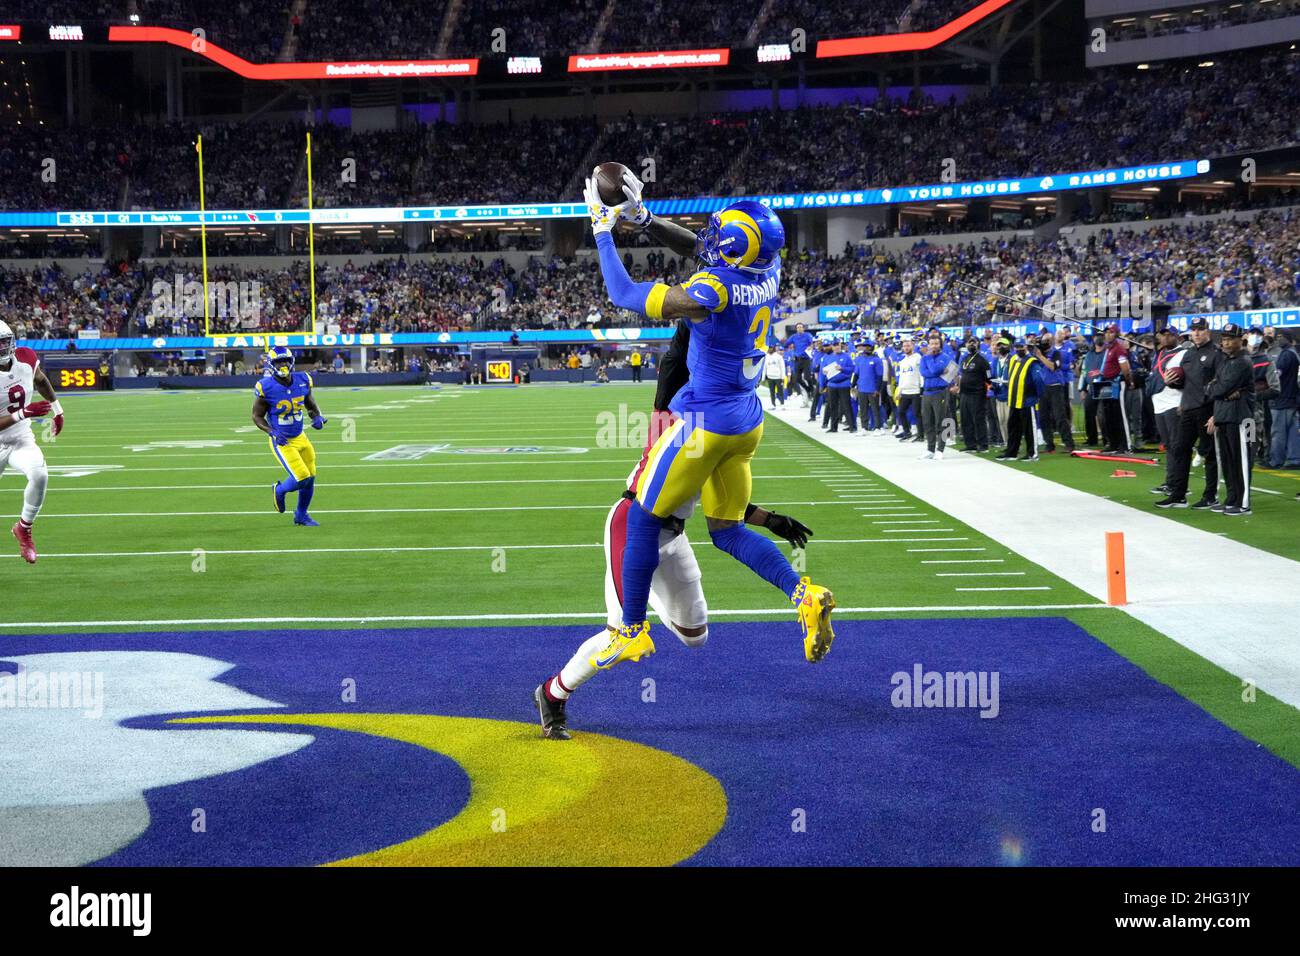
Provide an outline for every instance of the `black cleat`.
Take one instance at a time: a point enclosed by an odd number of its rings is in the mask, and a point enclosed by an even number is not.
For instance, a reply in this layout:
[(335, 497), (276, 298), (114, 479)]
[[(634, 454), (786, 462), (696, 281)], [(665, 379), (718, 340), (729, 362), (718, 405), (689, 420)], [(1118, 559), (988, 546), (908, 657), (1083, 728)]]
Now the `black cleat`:
[(1212, 498), (1203, 497), (1190, 506), (1193, 510), (1207, 510), (1217, 503), (1217, 499)]
[(1164, 509), (1175, 508), (1187, 508), (1188, 504), (1185, 497), (1175, 497), (1171, 494), (1161, 500), (1155, 503), (1155, 507)]
[(562, 700), (552, 700), (545, 692), (544, 685), (538, 685), (534, 693), (534, 700), (538, 710), (542, 728), (542, 738), (553, 740), (568, 740), (572, 738), (566, 728), (567, 717), (566, 712), (566, 702)]
[(1156, 495), (1167, 496), (1169, 495), (1170, 489), (1167, 484), (1163, 484), (1149, 490), (1151, 493)]

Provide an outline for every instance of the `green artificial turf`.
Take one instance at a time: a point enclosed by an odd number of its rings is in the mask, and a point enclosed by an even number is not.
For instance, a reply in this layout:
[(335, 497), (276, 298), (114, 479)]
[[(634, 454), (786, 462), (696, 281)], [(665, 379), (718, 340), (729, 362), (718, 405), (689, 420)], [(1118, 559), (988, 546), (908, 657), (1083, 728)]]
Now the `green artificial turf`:
[[(249, 418), (251, 395), (243, 391), (135, 392), (66, 395), (67, 428), (56, 442), (42, 442), (54, 474), (35, 536), (42, 558), (33, 568), (19, 561), (15, 544), (0, 548), (0, 573), (23, 588), (0, 626), (0, 633), (288, 627), (443, 626), (499, 621), (503, 625), (599, 620), (603, 615), (602, 523), (640, 455), (653, 384), (482, 389), (443, 388), (321, 389), (317, 399), (330, 421), (324, 432), (308, 432), (318, 451), (318, 486), (312, 510), (322, 527), (302, 528), (272, 510), (271, 487), (284, 473)], [(1095, 598), (772, 418), (754, 465), (754, 502), (800, 518), (816, 532), (806, 554), (806, 573), (835, 590), (843, 615), (875, 618), (1065, 616), (1201, 707), (1294, 764), (1300, 765), (1300, 712), (1259, 692), (1253, 704), (1242, 701), (1242, 682), (1119, 610), (1097, 606)], [(768, 622), (762, 633), (782, 640), (794, 621), (783, 596), (709, 544), (701, 515), (689, 521), (714, 619)], [(1073, 460), (1059, 453), (1019, 468), (1139, 507), (1149, 507), (1159, 471), (1135, 466), (1139, 479), (1109, 479), (1114, 464)], [(1254, 519), (1174, 511), (1169, 518), (1213, 527), (1257, 547), (1297, 557), (1294, 524), (1276, 519), (1298, 505), (1289, 498), (1258, 495)], [(11, 471), (0, 478), (0, 516), (18, 513), (22, 478)], [(365, 460), (376, 452), (416, 444), (451, 446), (412, 460)], [(1290, 476), (1257, 476), (1256, 484), (1290, 489)]]

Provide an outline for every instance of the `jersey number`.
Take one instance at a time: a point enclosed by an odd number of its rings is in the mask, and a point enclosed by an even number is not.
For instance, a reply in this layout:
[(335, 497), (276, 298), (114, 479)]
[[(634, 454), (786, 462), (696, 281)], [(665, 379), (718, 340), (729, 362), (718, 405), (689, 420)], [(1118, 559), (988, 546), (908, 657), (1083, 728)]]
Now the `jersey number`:
[(769, 326), (771, 319), (771, 309), (765, 305), (755, 313), (753, 320), (748, 330), (749, 334), (757, 332), (752, 345), (754, 349), (764, 350)]
[(8, 391), (8, 399), (10, 403), (6, 409), (6, 413), (13, 414), (22, 410), (26, 405), (26, 399), (27, 395), (23, 386), (16, 384), (10, 387)]
[(304, 397), (296, 397), (291, 400), (280, 400), (276, 402), (275, 411), (279, 424), (288, 425), (296, 421), (303, 421)]
[[(752, 350), (762, 353), (765, 352), (765, 344), (772, 315), (770, 307), (764, 306), (755, 313), (748, 332), (756, 334), (751, 346)], [(760, 354), (752, 359), (750, 366), (745, 370), (746, 379), (756, 379), (761, 372), (764, 362), (764, 356)]]

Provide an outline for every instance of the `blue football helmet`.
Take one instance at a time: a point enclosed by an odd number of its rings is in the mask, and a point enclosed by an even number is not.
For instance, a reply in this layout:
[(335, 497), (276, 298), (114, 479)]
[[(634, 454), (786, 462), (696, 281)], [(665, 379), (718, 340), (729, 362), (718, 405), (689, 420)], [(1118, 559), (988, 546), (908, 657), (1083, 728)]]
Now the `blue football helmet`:
[(777, 260), (785, 240), (784, 229), (778, 217), (767, 207), (755, 201), (742, 200), (712, 214), (705, 228), (697, 234), (695, 251), (698, 259), (707, 266), (717, 267), (726, 266), (756, 273), (764, 272)]
[(292, 378), (294, 367), (294, 359), (292, 351), (288, 348), (282, 346), (271, 349), (267, 354), (266, 364), (272, 371), (276, 378), (286, 381)]

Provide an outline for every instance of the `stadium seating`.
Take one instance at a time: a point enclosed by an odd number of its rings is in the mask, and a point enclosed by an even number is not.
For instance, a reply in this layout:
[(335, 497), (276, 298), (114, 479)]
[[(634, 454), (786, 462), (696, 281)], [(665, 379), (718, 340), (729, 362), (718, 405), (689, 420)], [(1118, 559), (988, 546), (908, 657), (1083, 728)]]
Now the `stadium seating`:
[[(1300, 305), (1300, 276), (1294, 256), (1300, 245), (1300, 207), (1258, 213), (1254, 218), (1196, 219), (1141, 231), (1108, 228), (1086, 243), (1008, 238), (949, 246), (920, 242), (904, 252), (878, 252), (863, 244), (833, 256), (792, 249), (785, 262), (782, 293), (789, 302), (866, 305), (852, 320), (875, 326), (962, 323), (986, 317), (995, 304), (1002, 313), (1018, 309), (950, 282), (956, 274), (980, 286), (1042, 304), (1047, 276), (1077, 275), (1090, 281), (1126, 279), (1151, 283), (1155, 298), (1178, 311), (1201, 312)], [(317, 275), (318, 321), (351, 332), (578, 327), (592, 322), (606, 327), (644, 323), (611, 307), (594, 260), (533, 257), (525, 270), (512, 269), (502, 258), (474, 257), (468, 259), (392, 257), (363, 266), (320, 264)], [(64, 337), (83, 327), (107, 335), (200, 334), (202, 316), (176, 319), (154, 314), (154, 282), (198, 279), (197, 265), (159, 261), (148, 268), (112, 268), (73, 277), (52, 266), (25, 272), (0, 267), (0, 316), (23, 337)], [(310, 301), (305, 266), (299, 261), (276, 269), (244, 269), (229, 262), (212, 265), (209, 280), (261, 282), (262, 314), (252, 319), (216, 316), (212, 326), (219, 331), (294, 330), (306, 327)], [(681, 281), (686, 264), (656, 252), (647, 267), (633, 270), (638, 278)]]
[[(1228, 58), (1207, 69), (1185, 65), (1147, 71), (1108, 69), (1088, 82), (998, 87), (987, 96), (940, 104), (920, 95), (866, 105), (718, 114), (707, 118), (627, 116), (599, 125), (591, 118), (491, 124), (435, 124), (396, 131), (356, 133), (328, 125), (315, 127), (317, 206), (457, 204), (580, 198), (574, 161), (598, 142), (609, 143), (634, 168), (655, 159), (654, 195), (757, 194), (936, 182), (943, 159), (953, 157), (961, 181), (1195, 158), (1283, 146), (1300, 141), (1300, 58), (1279, 54), (1263, 59)], [(119, 208), (123, 195), (132, 208), (196, 208), (198, 202), (193, 123), (89, 130), (67, 131), (45, 127), (23, 128), (0, 144), (0, 158), (32, 175), (7, 178), (0, 186), (0, 208), (48, 209)], [(237, 127), (204, 126), (208, 208), (259, 208), (305, 205), (306, 187), (302, 125), (267, 123)], [(39, 158), (47, 155), (69, 159), (56, 183), (39, 181)], [(356, 183), (340, 182), (343, 158), (357, 160)]]

